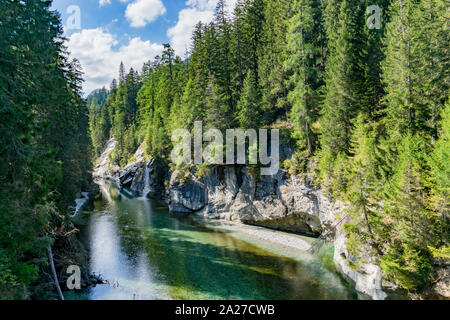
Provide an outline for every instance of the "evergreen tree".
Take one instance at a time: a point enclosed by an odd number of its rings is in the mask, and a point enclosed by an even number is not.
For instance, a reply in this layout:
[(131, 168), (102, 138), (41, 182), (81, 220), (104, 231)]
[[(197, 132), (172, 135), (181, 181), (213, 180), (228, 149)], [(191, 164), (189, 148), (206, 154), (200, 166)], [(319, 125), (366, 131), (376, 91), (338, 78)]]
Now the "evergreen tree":
[[(87, 186), (90, 166), (90, 141), (87, 135), (88, 113), (86, 102), (81, 96), (82, 73), (78, 61), (69, 59), (63, 44), (62, 26), (57, 14), (50, 9), (51, 1), (0, 1), (0, 8), (0, 134), (0, 296), (4, 299), (42, 298), (30, 285), (38, 279), (43, 290), (49, 289), (52, 280), (48, 277), (47, 249), (71, 224), (68, 218), (68, 207), (81, 189)], [(59, 240), (63, 247), (69, 241), (77, 242), (74, 238), (68, 236)]]
[(438, 140), (435, 145), (432, 153), (428, 160), (429, 165), (431, 169), (430, 180), (430, 195), (429, 200), (431, 209), (439, 216), (442, 227), (438, 230), (441, 234), (439, 238), (443, 240), (438, 246), (439, 250), (432, 252), (435, 254), (439, 254), (447, 259), (450, 258), (449, 251), (450, 205), (450, 171), (449, 167), (450, 155), (450, 103), (447, 102), (446, 107), (442, 113), (442, 128)]
[(391, 21), (387, 26), (386, 47), (386, 58), (382, 65), (383, 77), (386, 87), (386, 93), (387, 113), (386, 124), (393, 141), (399, 140), (399, 135), (420, 133), (431, 138), (436, 138), (440, 113), (447, 98), (448, 90), (448, 50), (442, 47), (443, 39), (448, 38), (443, 32), (448, 21), (448, 11), (441, 1), (431, 3), (427, 1), (420, 2), (412, 0), (393, 1), (390, 9)]
[(287, 35), (288, 31), (290, 12), (292, 9), (291, 1), (285, 0), (275, 0), (273, 1), (268, 1), (264, 9), (264, 17), (261, 39), (262, 44), (259, 49), (259, 74), (260, 84), (262, 89), (266, 122), (272, 121), (281, 115), (285, 115), (290, 107), (287, 99), (288, 90), (287, 85), (287, 77), (284, 62), (288, 59), (289, 55), (286, 49), (288, 45)]
[(123, 63), (124, 62), (121, 62), (119, 68), (119, 83), (125, 81), (126, 81), (125, 67)]
[[(327, 64), (326, 94), (323, 106), (321, 124), (321, 130), (322, 134), (321, 143), (324, 152), (330, 152), (335, 156), (339, 153), (348, 153), (353, 126), (353, 122), (360, 107), (360, 91), (363, 86), (362, 82), (364, 78), (362, 74), (360, 56), (359, 51), (363, 49), (360, 38), (360, 17), (362, 13), (359, 3), (343, 0), (341, 3), (337, 24), (334, 31), (332, 26), (328, 30), (328, 34), (329, 44), (333, 46), (328, 48), (330, 53)], [(328, 5), (335, 5), (331, 1)]]
[(224, 132), (225, 130), (231, 128), (227, 125), (230, 123), (223, 120), (232, 118), (231, 117), (230, 111), (227, 107), (227, 98), (222, 92), (216, 82), (214, 77), (211, 76), (207, 87), (205, 93), (206, 119), (206, 127), (218, 129)]
[(384, 238), (384, 253), (382, 257), (381, 266), (389, 278), (399, 284), (404, 288), (410, 291), (421, 289), (429, 283), (433, 270), (432, 258), (428, 246), (434, 246), (441, 241), (437, 232), (438, 217), (427, 207), (426, 186), (428, 171), (425, 158), (428, 151), (428, 147), (423, 137), (413, 136), (408, 134), (401, 141), (398, 160), (392, 180), (392, 184), (387, 189), (386, 194), (384, 226), (388, 233)]
[(323, 76), (320, 61), (320, 38), (321, 27), (320, 29), (321, 14), (319, 9), (320, 5), (320, 1), (305, 0), (300, 0), (294, 3), (295, 12), (289, 20), (288, 37), (288, 45), (287, 50), (289, 58), (285, 61), (285, 67), (289, 74), (289, 85), (291, 89), (288, 96), (288, 101), (292, 106), (290, 118), (294, 125), (295, 135), (298, 140), (298, 146), (300, 150), (307, 150), (307, 154), (311, 155), (315, 147), (315, 134), (312, 129), (313, 123), (317, 120), (319, 113), (319, 106), (321, 102), (320, 93), (321, 86), (323, 85)]
[(242, 94), (238, 106), (238, 119), (240, 128), (245, 129), (259, 129), (262, 105), (262, 100), (260, 90), (255, 80), (255, 76), (250, 69), (245, 80)]
[(249, 69), (251, 70), (257, 84), (259, 85), (259, 54), (262, 43), (262, 33), (264, 21), (264, 12), (265, 4), (263, 0), (238, 0), (234, 13), (233, 43), (232, 45), (234, 53), (233, 64), (236, 66), (233, 78), (234, 80), (234, 90), (236, 99), (238, 99), (244, 83), (245, 78)]
[(384, 185), (378, 166), (380, 162), (380, 152), (378, 148), (377, 126), (367, 121), (367, 117), (362, 112), (357, 119), (352, 139), (352, 146), (351, 151), (353, 155), (349, 160), (348, 174), (348, 186), (345, 195), (345, 199), (350, 205), (347, 212), (351, 214), (352, 219), (351, 223), (347, 224), (344, 229), (348, 234), (347, 248), (353, 257), (360, 257), (367, 254), (367, 249), (371, 247), (374, 257), (381, 252), (379, 246), (382, 239), (381, 222), (382, 216), (382, 209), (379, 202), (382, 198), (382, 186)]

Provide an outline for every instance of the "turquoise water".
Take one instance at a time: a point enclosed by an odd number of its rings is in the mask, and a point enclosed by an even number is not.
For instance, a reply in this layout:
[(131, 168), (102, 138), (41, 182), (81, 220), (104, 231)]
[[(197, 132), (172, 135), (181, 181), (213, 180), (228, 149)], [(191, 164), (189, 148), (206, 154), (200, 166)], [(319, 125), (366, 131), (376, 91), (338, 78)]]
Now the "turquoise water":
[(97, 300), (114, 299), (356, 299), (357, 295), (354, 290), (332, 271), (331, 249), (326, 249), (319, 255), (301, 259), (293, 259), (278, 253), (274, 250), (267, 250), (269, 244), (259, 245), (238, 238), (227, 232), (219, 231), (199, 223), (194, 219), (170, 214), (166, 208), (155, 202), (134, 197), (131, 193), (125, 190), (120, 190), (104, 181), (101, 185), (101, 199), (95, 201), (93, 210), (85, 210), (76, 219), (83, 240), (90, 251), (90, 271), (103, 276), (111, 285), (98, 285), (77, 298)]

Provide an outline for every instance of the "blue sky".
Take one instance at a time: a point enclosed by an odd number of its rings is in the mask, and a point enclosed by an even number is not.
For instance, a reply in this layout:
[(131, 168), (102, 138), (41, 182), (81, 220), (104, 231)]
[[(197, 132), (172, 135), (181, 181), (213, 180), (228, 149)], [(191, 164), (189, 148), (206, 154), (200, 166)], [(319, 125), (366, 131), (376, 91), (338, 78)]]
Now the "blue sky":
[[(68, 39), (67, 45), (72, 56), (80, 61), (83, 67), (85, 83), (84, 90), (86, 94), (97, 88), (104, 86), (108, 87), (113, 78), (117, 77), (119, 64), (123, 61), (127, 69), (132, 67), (140, 71), (144, 62), (152, 59), (161, 52), (163, 43), (171, 43), (177, 54), (183, 57), (190, 44), (190, 39), (194, 25), (199, 21), (208, 22), (212, 20), (217, 0), (54, 0), (52, 8), (61, 13), (62, 21), (65, 27), (65, 34)], [(227, 0), (230, 11), (234, 6), (236, 0)]]

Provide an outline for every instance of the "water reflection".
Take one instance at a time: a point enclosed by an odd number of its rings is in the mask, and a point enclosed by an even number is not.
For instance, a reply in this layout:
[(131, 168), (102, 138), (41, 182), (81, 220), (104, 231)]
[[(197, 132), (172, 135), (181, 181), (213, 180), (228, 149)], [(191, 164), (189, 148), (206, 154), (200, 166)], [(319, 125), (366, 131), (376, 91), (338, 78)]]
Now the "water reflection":
[(221, 232), (193, 223), (190, 218), (175, 217), (155, 202), (134, 198), (127, 192), (122, 192), (110, 184), (101, 183), (102, 200), (98, 200), (93, 211), (84, 213), (87, 227), (83, 229), (84, 239), (91, 249), (91, 272), (99, 273), (115, 286), (102, 285), (91, 289), (88, 295), (88, 299), (352, 299), (357, 295), (335, 274), (326, 269), (318, 259), (313, 258), (297, 261), (266, 251), (256, 246)]

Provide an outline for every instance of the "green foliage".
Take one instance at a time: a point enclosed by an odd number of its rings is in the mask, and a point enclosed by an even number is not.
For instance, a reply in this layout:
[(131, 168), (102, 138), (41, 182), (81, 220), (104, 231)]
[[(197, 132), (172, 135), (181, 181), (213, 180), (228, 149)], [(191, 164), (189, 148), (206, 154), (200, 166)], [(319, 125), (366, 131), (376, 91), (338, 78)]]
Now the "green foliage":
[(258, 85), (255, 80), (255, 75), (250, 71), (249, 71), (245, 80), (243, 89), (240, 100), (238, 104), (238, 121), (241, 129), (259, 129), (260, 123), (260, 118), (262, 106), (261, 95)]
[[(163, 54), (144, 65), (141, 74), (131, 69), (127, 75), (123, 63), (119, 68), (119, 81), (113, 81), (106, 99), (104, 89), (90, 96), (90, 131), (97, 156), (109, 138), (114, 137), (119, 144), (112, 154), (112, 161), (123, 166), (128, 163), (138, 146), (145, 140), (147, 155), (155, 159), (155, 170), (161, 183), (166, 182), (168, 168), (179, 169), (184, 180), (191, 173), (192, 165), (176, 168), (170, 163), (171, 135), (176, 129), (184, 128), (191, 132), (195, 121), (203, 121), (204, 128), (216, 128), (222, 131), (238, 127), (245, 129), (278, 128), (281, 124), (284, 137), (295, 140), (294, 156), (282, 164), (290, 173), (319, 184), (329, 195), (347, 203), (348, 222), (344, 227), (347, 237), (347, 248), (351, 255), (360, 259), (351, 263), (357, 269), (368, 255), (373, 256), (390, 280), (412, 292), (426, 287), (432, 277), (435, 260), (447, 257), (449, 216), (449, 107), (444, 105), (448, 98), (449, 72), (448, 29), (449, 13), (445, 0), (428, 0), (376, 1), (383, 11), (381, 30), (366, 28), (367, 8), (372, 1), (326, 0), (238, 0), (232, 14), (227, 13), (225, 1), (219, 1), (213, 22), (206, 24), (198, 23), (194, 29), (189, 57), (183, 62), (169, 45), (165, 45)], [(196, 176), (201, 177), (208, 173), (208, 166), (196, 166)], [(53, 181), (62, 181), (60, 168), (52, 170)], [(259, 166), (250, 166), (251, 175), (259, 176)], [(26, 111), (16, 119), (31, 117)], [(25, 133), (22, 138), (29, 139), (29, 134)]]
[(387, 35), (384, 42), (386, 58), (382, 63), (383, 77), (386, 89), (387, 116), (385, 120), (387, 128), (394, 141), (398, 141), (403, 133), (420, 133), (429, 137), (437, 137), (437, 121), (445, 102), (448, 98), (448, 72), (449, 68), (448, 49), (446, 45), (449, 35), (444, 31), (448, 26), (448, 20), (449, 14), (443, 1), (425, 1), (409, 0), (407, 1), (394, 1), (390, 8), (390, 15), (391, 19), (386, 28)]
[(69, 59), (63, 44), (62, 26), (58, 16), (50, 9), (51, 1), (1, 1), (0, 6), (0, 105), (0, 288), (0, 297), (6, 299), (30, 297), (29, 286), (46, 267), (46, 248), (51, 242), (50, 236), (80, 190), (86, 187), (90, 178), (88, 174), (91, 164), (91, 142), (88, 133), (89, 118), (86, 102), (81, 96), (81, 73), (78, 61)]
[(195, 176), (199, 179), (200, 179), (205, 176), (208, 175), (211, 169), (209, 165), (205, 163), (206, 164), (197, 165), (196, 168)]
[(262, 44), (259, 49), (259, 69), (260, 85), (262, 89), (263, 96), (264, 120), (268, 122), (275, 120), (280, 116), (286, 115), (289, 109), (289, 104), (287, 100), (288, 88), (287, 80), (288, 76), (284, 63), (289, 58), (289, 54), (286, 49), (288, 44), (287, 35), (288, 34), (289, 18), (291, 16), (292, 2), (285, 0), (278, 0), (276, 1), (267, 1), (264, 10), (264, 18), (261, 40)]
[(439, 259), (449, 260), (450, 258), (450, 246), (446, 246), (439, 249), (437, 249), (430, 247), (429, 248), (433, 257)]
[[(321, 132), (321, 145), (323, 150), (326, 150), (327, 155), (331, 155), (331, 160), (339, 154), (348, 153), (353, 127), (353, 121), (357, 115), (357, 110), (361, 108), (361, 92), (364, 88), (362, 82), (364, 78), (361, 68), (361, 60), (360, 51), (364, 49), (361, 39), (361, 31), (365, 24), (363, 22), (361, 18), (363, 10), (361, 4), (357, 1), (347, 1), (345, 0), (341, 2), (337, 23), (333, 28), (327, 28), (327, 34), (329, 41), (329, 55), (327, 63), (326, 78), (326, 95), (323, 103), (322, 116), (320, 124)], [(327, 6), (336, 5), (331, 2)], [(331, 167), (327, 165), (324, 167)]]
[(298, 141), (298, 148), (302, 150), (306, 149), (309, 157), (316, 147), (316, 134), (313, 130), (313, 125), (317, 120), (319, 113), (319, 107), (321, 103), (321, 87), (325, 84), (323, 83), (324, 77), (325, 60), (321, 53), (325, 45), (324, 39), (325, 33), (321, 24), (322, 13), (319, 8), (321, 1), (307, 0), (294, 1), (294, 15), (289, 19), (287, 41), (287, 57), (284, 64), (288, 74), (288, 82), (289, 92), (287, 97), (289, 102), (292, 107), (290, 111), (290, 119), (294, 126), (294, 134)]
[(348, 211), (352, 216), (352, 222), (346, 231), (349, 235), (349, 243), (354, 243), (354, 246), (348, 245), (349, 251), (353, 256), (358, 257), (360, 252), (368, 249), (357, 245), (363, 243), (368, 244), (374, 250), (379, 250), (378, 244), (381, 240), (382, 231), (376, 228), (380, 225), (380, 221), (382, 217), (382, 211), (380, 207), (382, 185), (378, 167), (377, 167), (381, 160), (377, 156), (379, 153), (377, 149), (377, 130), (367, 120), (361, 113), (357, 119), (356, 125), (352, 141), (352, 152), (353, 156), (349, 158), (347, 172), (348, 181), (344, 198), (350, 205)]
[[(422, 137), (408, 135), (401, 141), (398, 163), (393, 175), (391, 186), (386, 189), (386, 202), (384, 208), (386, 215), (385, 220), (388, 236), (385, 240), (386, 253), (382, 259), (386, 273), (407, 289), (416, 289), (425, 285), (429, 278), (433, 268), (428, 246), (436, 246), (440, 241), (437, 215), (427, 207), (426, 184), (428, 171), (426, 167), (425, 157), (428, 147)], [(412, 278), (414, 286), (410, 282)], [(407, 279), (403, 278), (407, 275)]]
[(447, 102), (445, 109), (442, 112), (441, 128), (439, 138), (435, 144), (433, 151), (428, 159), (428, 163), (430, 167), (431, 171), (430, 181), (431, 185), (430, 200), (432, 208), (442, 216), (443, 221), (447, 223), (447, 227), (448, 229), (450, 204), (450, 165), (449, 167), (450, 159), (450, 102)]

